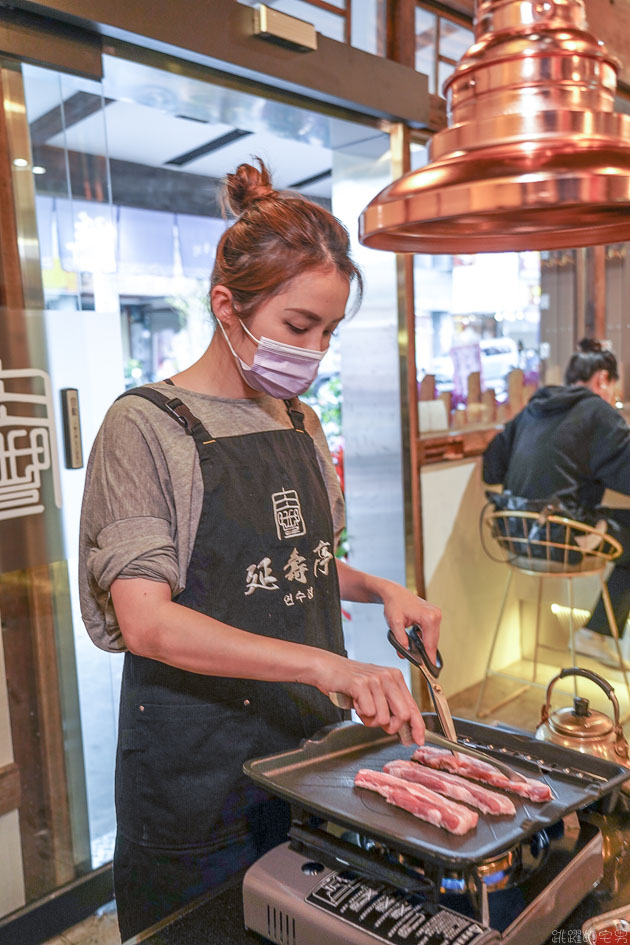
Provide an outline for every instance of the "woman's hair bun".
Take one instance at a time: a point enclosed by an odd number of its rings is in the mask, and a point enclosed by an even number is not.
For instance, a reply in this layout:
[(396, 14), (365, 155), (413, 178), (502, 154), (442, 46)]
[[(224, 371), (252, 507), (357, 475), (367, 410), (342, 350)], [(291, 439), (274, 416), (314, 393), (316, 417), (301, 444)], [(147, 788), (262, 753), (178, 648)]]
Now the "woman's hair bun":
[(578, 341), (577, 350), (582, 353), (600, 352), (604, 350), (602, 343), (596, 339), (585, 337)]
[(269, 170), (261, 159), (256, 157), (257, 167), (247, 163), (240, 164), (234, 173), (230, 173), (226, 177), (225, 195), (227, 204), (231, 212), (237, 217), (241, 215), (255, 202), (275, 194)]
[(586, 383), (597, 371), (602, 370), (607, 372), (611, 380), (617, 380), (619, 375), (616, 357), (608, 347), (608, 343), (603, 343), (596, 339), (585, 337), (578, 342), (576, 351), (571, 357), (565, 372), (565, 385), (570, 386), (577, 383)]

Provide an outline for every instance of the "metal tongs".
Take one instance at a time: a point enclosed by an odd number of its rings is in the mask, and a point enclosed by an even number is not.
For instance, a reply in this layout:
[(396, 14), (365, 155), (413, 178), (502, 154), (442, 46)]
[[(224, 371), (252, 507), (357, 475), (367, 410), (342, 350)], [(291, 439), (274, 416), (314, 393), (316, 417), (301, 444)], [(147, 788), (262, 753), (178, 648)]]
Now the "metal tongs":
[[(526, 781), (525, 777), (494, 757), (483, 752), (458, 743), (457, 736), (449, 706), (442, 688), (437, 680), (443, 666), (441, 654), (437, 651), (436, 663), (431, 662), (423, 642), (421, 628), (415, 624), (407, 632), (409, 643), (408, 650), (400, 644), (391, 630), (388, 631), (388, 640), (398, 653), (420, 670), (427, 682), (438, 719), (445, 736), (431, 731), (426, 732), (427, 740), (448, 749), (454, 753), (465, 754), (492, 765), (511, 780)], [(407, 740), (405, 732), (402, 739)]]

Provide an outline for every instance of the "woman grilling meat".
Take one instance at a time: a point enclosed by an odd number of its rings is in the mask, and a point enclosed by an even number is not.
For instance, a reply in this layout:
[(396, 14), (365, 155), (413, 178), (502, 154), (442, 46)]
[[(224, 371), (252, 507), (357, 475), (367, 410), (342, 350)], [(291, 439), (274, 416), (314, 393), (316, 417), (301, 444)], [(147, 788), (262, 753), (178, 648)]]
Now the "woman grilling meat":
[(348, 660), (343, 645), (339, 599), (383, 603), (386, 623), (406, 646), (405, 626), (420, 623), (430, 655), (435, 659), (440, 612), (398, 584), (357, 571), (334, 557), (335, 543), (343, 524), (343, 498), (316, 414), (296, 399), (313, 381), (332, 334), (343, 319), (352, 281), (362, 287), (360, 274), (350, 257), (347, 231), (328, 211), (294, 193), (274, 191), (267, 168), (258, 168), (245, 164), (227, 177), (227, 202), (237, 219), (220, 240), (211, 281), (210, 303), (217, 327), (209, 347), (196, 363), (171, 379), (128, 391), (108, 412), (90, 457), (82, 515), (81, 578), (84, 622), (96, 644), (107, 650), (125, 650), (116, 771), (117, 840), (114, 858), (115, 888), (122, 939), (132, 936), (252, 862), (287, 836), (288, 808), (259, 789), (241, 773), (244, 760), (292, 748), (323, 726), (343, 718), (327, 697), (332, 691), (349, 695), (362, 722), (394, 733), (409, 721), (415, 741), (423, 742), (424, 723), (399, 671)]

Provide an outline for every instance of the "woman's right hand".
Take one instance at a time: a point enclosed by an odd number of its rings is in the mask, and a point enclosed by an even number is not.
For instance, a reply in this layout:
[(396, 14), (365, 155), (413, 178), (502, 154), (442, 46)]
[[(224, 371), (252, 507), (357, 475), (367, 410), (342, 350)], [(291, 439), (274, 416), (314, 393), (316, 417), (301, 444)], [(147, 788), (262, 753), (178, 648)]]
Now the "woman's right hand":
[(420, 745), (424, 743), (425, 725), (420, 711), (407, 686), (402, 672), (397, 669), (360, 662), (323, 651), (318, 651), (318, 656), (314, 661), (315, 678), (312, 683), (325, 694), (341, 693), (349, 697), (361, 721), (369, 727), (380, 727), (390, 734), (396, 733), (407, 723), (410, 727), (414, 742)]

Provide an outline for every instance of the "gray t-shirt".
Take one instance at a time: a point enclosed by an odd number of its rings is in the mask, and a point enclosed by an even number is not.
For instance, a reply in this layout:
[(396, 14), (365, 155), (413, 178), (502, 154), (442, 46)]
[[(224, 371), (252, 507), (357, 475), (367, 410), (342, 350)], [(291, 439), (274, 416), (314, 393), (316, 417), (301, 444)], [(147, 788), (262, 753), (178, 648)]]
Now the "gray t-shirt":
[[(184, 589), (203, 501), (203, 485), (195, 442), (169, 415), (142, 397), (130, 396), (114, 403), (108, 412), (95, 441), (88, 464), (80, 530), (79, 567), (80, 600), (83, 620), (94, 643), (104, 650), (119, 651), (126, 649), (108, 590), (115, 579), (140, 577), (168, 583), (174, 596)], [(148, 385), (172, 397), (177, 395), (216, 438), (292, 427), (283, 401), (265, 395), (250, 399), (230, 399), (201, 394), (160, 382)], [(313, 439), (319, 465), (327, 489), (337, 542), (344, 525), (344, 505), (340, 485), (319, 420), (312, 409), (303, 405), (306, 429)]]

